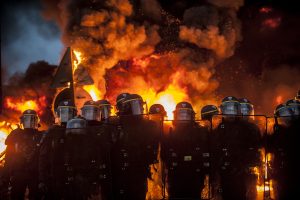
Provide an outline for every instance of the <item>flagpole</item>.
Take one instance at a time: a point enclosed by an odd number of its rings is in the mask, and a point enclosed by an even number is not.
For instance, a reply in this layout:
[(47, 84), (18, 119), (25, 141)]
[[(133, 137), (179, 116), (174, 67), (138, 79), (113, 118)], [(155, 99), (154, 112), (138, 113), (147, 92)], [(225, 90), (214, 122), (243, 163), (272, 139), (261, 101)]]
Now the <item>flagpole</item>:
[(75, 94), (74, 77), (73, 79), (74, 72), (73, 69), (74, 71), (74, 67), (73, 64), (74, 66), (73, 59), (73, 51), (71, 47), (68, 48), (70, 48), (71, 60), (71, 66), (72, 68), (71, 73), (72, 71), (71, 75), (71, 79), (69, 87), (70, 87), (71, 95), (71, 100), (74, 104), (75, 108), (76, 107)]

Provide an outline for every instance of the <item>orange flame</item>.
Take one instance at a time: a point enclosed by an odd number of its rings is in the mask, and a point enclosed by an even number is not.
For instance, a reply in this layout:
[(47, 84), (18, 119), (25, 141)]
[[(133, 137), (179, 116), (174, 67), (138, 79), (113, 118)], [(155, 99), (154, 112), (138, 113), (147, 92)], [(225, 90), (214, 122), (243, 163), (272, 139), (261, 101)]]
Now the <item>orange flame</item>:
[(43, 111), (46, 106), (47, 106), (46, 97), (47, 96), (43, 96), (35, 100), (25, 100), (24, 98), (20, 99), (16, 99), (12, 97), (6, 97), (4, 103), (6, 108), (17, 111), (21, 113), (29, 109), (35, 110), (38, 114), (38, 115), (42, 115), (44, 111)]
[(75, 59), (73, 59), (73, 73), (74, 73), (76, 69), (77, 69), (79, 65), (82, 61), (83, 57), (82, 58), (82, 53), (78, 51), (74, 50), (73, 49), (74, 56), (75, 54)]
[(276, 97), (276, 103), (279, 104), (283, 103), (283, 97), (280, 95)]
[(83, 87), (84, 89), (85, 90), (89, 93), (93, 100), (94, 101), (100, 100), (102, 95), (101, 93), (95, 85), (87, 85)]
[[(2, 152), (6, 149), (5, 141), (11, 130), (18, 128), (16, 127), (18, 126), (11, 123), (5, 121), (1, 121), (0, 124), (0, 154), (1, 156)], [(0, 162), (2, 158), (0, 156), (0, 158)]]

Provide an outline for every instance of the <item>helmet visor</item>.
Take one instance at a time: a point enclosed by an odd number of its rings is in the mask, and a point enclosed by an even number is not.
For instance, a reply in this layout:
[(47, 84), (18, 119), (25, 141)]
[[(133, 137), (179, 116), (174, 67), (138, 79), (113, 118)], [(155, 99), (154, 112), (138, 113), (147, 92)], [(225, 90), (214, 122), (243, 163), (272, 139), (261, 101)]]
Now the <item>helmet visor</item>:
[(236, 115), (238, 114), (239, 104), (238, 102), (227, 102), (223, 103), (221, 108), (222, 112), (222, 114), (231, 115)]
[(75, 109), (72, 107), (68, 106), (64, 106), (62, 107), (58, 107), (58, 117), (60, 118), (60, 122), (65, 123), (67, 122), (75, 116)]
[(254, 110), (253, 105), (252, 105), (248, 103), (241, 103), (240, 106), (241, 114), (244, 115), (252, 115), (254, 114)]
[(38, 126), (38, 119), (36, 115), (29, 114), (25, 114), (24, 116), (23, 114), (21, 121), (23, 125), (24, 128), (29, 128), (36, 129)]
[(193, 119), (193, 114), (191, 109), (178, 109), (175, 113), (176, 116), (175, 117), (176, 120), (185, 120), (183, 121), (189, 120), (189, 121)]
[(103, 119), (108, 119), (111, 115), (111, 106), (109, 105), (102, 105), (104, 106), (100, 106), (100, 118)]
[(94, 106), (84, 106), (82, 109), (82, 116), (87, 120), (93, 120), (100, 121), (100, 112), (98, 107)]
[(132, 100), (129, 102), (131, 107), (132, 115), (142, 115), (144, 110), (143, 106), (143, 102), (142, 101), (138, 99), (133, 99), (135, 100)]
[(290, 104), (290, 108), (292, 109), (294, 115), (299, 116), (300, 114), (300, 104), (292, 103), (294, 104)]

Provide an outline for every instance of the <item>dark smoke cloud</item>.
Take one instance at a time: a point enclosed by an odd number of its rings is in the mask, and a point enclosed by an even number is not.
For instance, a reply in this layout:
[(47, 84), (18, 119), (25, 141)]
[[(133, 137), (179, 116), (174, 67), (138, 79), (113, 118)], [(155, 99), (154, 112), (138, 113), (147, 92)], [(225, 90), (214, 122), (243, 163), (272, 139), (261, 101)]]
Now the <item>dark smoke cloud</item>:
[(5, 80), (6, 82), (9, 76), (18, 71), (23, 72), (25, 71), (27, 66), (33, 61), (41, 59), (46, 59), (50, 62), (57, 63), (61, 48), (61, 43), (59, 38), (60, 34), (60, 31), (54, 22), (45, 21), (41, 15), (41, 5), (38, 0), (30, 1), (2, 1), (1, 4), (1, 64), (7, 73)]
[(56, 65), (51, 65), (44, 61), (38, 61), (29, 65), (25, 73), (16, 73), (12, 76), (10, 78), (7, 83), (3, 88), (4, 104), (3, 115), (1, 116), (2, 120), (9, 119), (9, 121), (13, 120), (17, 121), (21, 113), (8, 108), (6, 104), (7, 98), (11, 98), (13, 102), (19, 102), (23, 103), (28, 100), (32, 100), (38, 102), (38, 106), (40, 107), (43, 114), (40, 117), (42, 122), (48, 125), (53, 124), (53, 118), (51, 109), (51, 105), (53, 100), (54, 95), (56, 91), (54, 89), (50, 89), (50, 85), (52, 81), (54, 72), (57, 67)]
[[(239, 17), (242, 21), (242, 30), (243, 40), (232, 57), (226, 60), (218, 66), (216, 75), (220, 83), (218, 90), (220, 98), (230, 95), (234, 95), (238, 97), (245, 97), (254, 103), (256, 109), (256, 113), (264, 113), (269, 115), (273, 115), (273, 111), (278, 104), (295, 97), (296, 93), (300, 87), (300, 39), (299, 41), (300, 30), (298, 23), (300, 19), (300, 13), (295, 11), (295, 3), (288, 1), (284, 4), (280, 2), (274, 2), (271, 4), (267, 4), (260, 1), (246, 1), (246, 5), (240, 10)], [(267, 19), (273, 18), (281, 18), (281, 24), (275, 28), (267, 28), (263, 26), (263, 22)], [(263, 7), (269, 8), (269, 12), (260, 12)]]

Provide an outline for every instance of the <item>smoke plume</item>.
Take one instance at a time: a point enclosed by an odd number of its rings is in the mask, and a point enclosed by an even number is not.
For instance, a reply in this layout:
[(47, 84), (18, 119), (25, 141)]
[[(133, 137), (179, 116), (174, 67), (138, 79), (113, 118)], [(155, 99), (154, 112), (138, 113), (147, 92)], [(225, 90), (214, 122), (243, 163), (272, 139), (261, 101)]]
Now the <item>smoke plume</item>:
[(163, 8), (160, 1), (154, 0), (149, 1), (141, 0), (114, 0), (70, 1), (57, 1), (53, 3), (46, 1), (45, 15), (49, 18), (56, 19), (63, 32), (63, 40), (65, 44), (82, 53), (83, 64), (89, 71), (102, 95), (112, 101), (121, 92), (136, 92), (145, 97), (152, 96), (154, 98), (165, 91), (172, 90), (176, 93), (184, 93), (181, 100), (187, 100), (198, 106), (205, 103), (215, 101), (215, 91), (218, 87), (218, 81), (214, 78), (215, 66), (223, 60), (233, 55), (237, 42), (241, 41), (240, 30), (240, 23), (236, 15), (239, 7), (243, 5), (243, 1), (215, 1), (200, 2), (184, 8), (178, 7), (184, 15), (176, 16)]

